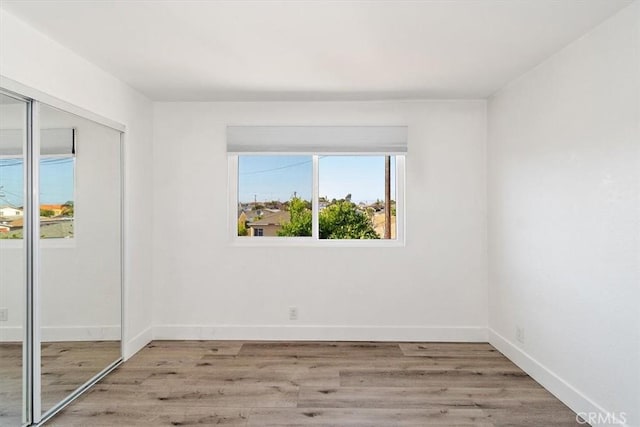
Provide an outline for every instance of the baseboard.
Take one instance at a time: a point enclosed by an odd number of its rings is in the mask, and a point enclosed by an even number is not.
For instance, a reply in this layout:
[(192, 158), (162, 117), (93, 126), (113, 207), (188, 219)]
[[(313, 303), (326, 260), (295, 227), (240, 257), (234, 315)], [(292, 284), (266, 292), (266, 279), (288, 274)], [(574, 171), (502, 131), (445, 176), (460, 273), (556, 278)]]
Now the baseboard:
[[(102, 326), (67, 326), (41, 327), (42, 340), (49, 342), (74, 341), (112, 341), (121, 339), (121, 330), (119, 326), (113, 325), (106, 325)], [(24, 338), (24, 332), (22, 327), (16, 326), (11, 327), (0, 327), (0, 342), (21, 342)]]
[[(491, 328), (488, 328), (488, 335), (489, 343), (497, 349), (551, 393), (571, 409), (578, 414), (609, 414), (609, 412), (564, 380), (558, 375), (543, 365), (524, 351)], [(591, 423), (593, 427), (600, 425), (605, 426), (611, 426), (612, 423), (603, 424)], [(627, 424), (622, 423), (618, 423), (614, 425), (628, 427)]]
[(123, 358), (127, 360), (134, 355), (150, 342), (152, 341), (153, 337), (153, 327), (148, 327), (131, 339), (127, 341), (124, 345)]
[(14, 326), (4, 326), (0, 328), (0, 342), (22, 342), (24, 338), (24, 332), (22, 327)]
[(294, 326), (284, 325), (218, 325), (214, 326), (204, 325), (162, 325), (153, 327), (153, 339), (178, 340), (288, 340), (315, 341), (422, 341), (445, 342), (487, 342), (487, 333), (485, 327), (434, 327), (400, 326), (388, 327), (384, 326), (333, 326), (299, 325)]

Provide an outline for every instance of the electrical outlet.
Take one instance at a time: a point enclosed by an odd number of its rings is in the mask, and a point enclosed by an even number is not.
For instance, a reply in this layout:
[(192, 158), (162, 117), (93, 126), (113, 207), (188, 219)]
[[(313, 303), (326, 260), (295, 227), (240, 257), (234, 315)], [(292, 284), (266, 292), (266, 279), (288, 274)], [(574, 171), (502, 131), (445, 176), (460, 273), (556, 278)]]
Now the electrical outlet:
[(0, 308), (0, 321), (8, 321), (8, 308)]
[(289, 308), (289, 320), (298, 320), (298, 308), (294, 306), (290, 307)]
[(516, 339), (519, 343), (524, 344), (525, 341), (524, 328), (520, 327), (521, 326), (516, 326)]

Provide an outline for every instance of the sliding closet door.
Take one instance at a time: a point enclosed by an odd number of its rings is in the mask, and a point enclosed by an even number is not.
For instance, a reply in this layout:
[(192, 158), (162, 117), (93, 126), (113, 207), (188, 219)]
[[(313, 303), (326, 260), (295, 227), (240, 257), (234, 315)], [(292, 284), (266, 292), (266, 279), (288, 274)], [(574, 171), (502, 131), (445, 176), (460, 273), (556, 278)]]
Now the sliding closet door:
[(40, 144), (39, 197), (40, 208), (39, 333), (41, 341), (41, 409), (44, 414), (94, 377), (121, 358), (121, 227), (121, 133), (115, 130), (63, 111), (41, 104), (39, 114)]
[(26, 360), (27, 352), (25, 341), (26, 333), (26, 251), (24, 239), (25, 199), (25, 153), (27, 133), (27, 102), (0, 93), (0, 426), (17, 426), (28, 423), (27, 414)]

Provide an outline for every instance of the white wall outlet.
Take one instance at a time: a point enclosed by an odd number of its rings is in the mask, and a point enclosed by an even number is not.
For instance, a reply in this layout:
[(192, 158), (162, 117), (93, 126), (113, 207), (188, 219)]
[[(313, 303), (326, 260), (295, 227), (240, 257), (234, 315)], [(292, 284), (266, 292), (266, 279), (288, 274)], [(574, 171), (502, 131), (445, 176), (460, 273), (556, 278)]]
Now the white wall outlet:
[(0, 321), (6, 322), (7, 320), (8, 322), (8, 308), (0, 308)]
[(516, 339), (519, 343), (524, 344), (525, 341), (524, 328), (520, 327), (521, 326), (516, 326)]
[(294, 306), (290, 306), (288, 310), (289, 314), (289, 320), (298, 320), (298, 308)]

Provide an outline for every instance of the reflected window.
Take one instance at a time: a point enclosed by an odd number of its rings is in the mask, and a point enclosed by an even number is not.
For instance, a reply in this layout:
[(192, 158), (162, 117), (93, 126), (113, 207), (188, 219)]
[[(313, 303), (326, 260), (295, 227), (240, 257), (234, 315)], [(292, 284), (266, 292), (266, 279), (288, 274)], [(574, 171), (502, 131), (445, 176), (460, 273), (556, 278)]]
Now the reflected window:
[[(75, 177), (75, 129), (42, 129), (41, 134), (40, 188), (40, 237), (44, 239), (69, 238), (74, 237)], [(22, 239), (24, 234), (24, 220), (25, 208), (23, 188), (24, 180), (24, 169), (23, 158), (11, 154), (12, 151), (21, 152), (22, 148), (20, 131), (3, 130), (3, 155), (0, 155), (0, 239)]]

